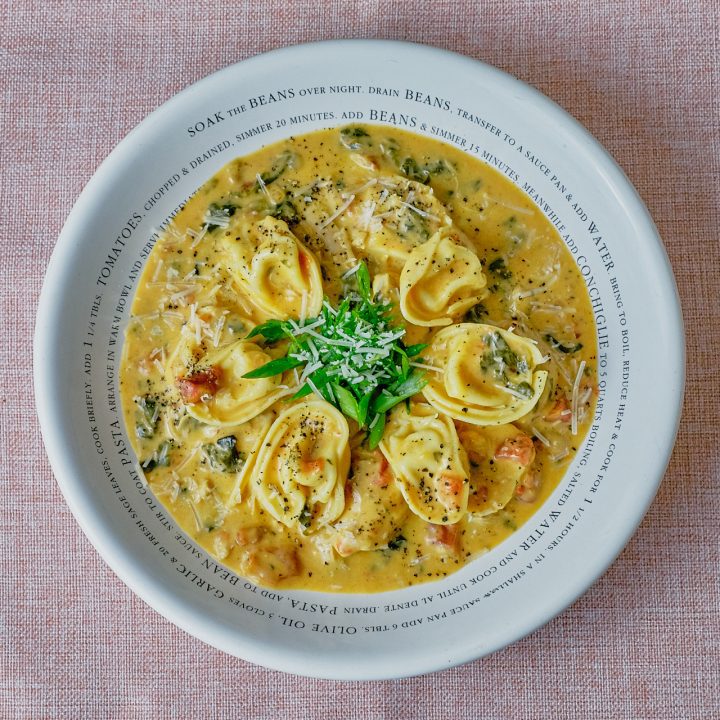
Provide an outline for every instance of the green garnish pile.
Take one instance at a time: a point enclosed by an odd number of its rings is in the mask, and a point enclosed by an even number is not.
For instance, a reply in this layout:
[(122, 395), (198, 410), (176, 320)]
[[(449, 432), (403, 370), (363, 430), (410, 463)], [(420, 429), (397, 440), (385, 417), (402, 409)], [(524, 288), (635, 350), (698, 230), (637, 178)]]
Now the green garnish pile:
[(313, 392), (330, 403), (368, 432), (369, 448), (375, 448), (381, 440), (385, 428), (386, 414), (391, 408), (419, 392), (427, 382), (423, 372), (414, 366), (411, 359), (419, 355), (428, 346), (424, 344), (407, 346), (401, 341), (406, 329), (391, 323), (391, 304), (375, 301), (372, 296), (370, 276), (365, 263), (360, 263), (354, 271), (358, 292), (351, 291), (335, 309), (326, 300), (319, 316), (301, 321), (291, 320), (271, 320), (254, 328), (247, 337), (263, 336), (267, 343), (289, 340), (285, 356), (273, 360), (246, 374), (246, 378), (270, 377), (295, 368), (303, 368), (299, 375), (300, 388), (291, 399), (301, 398)]

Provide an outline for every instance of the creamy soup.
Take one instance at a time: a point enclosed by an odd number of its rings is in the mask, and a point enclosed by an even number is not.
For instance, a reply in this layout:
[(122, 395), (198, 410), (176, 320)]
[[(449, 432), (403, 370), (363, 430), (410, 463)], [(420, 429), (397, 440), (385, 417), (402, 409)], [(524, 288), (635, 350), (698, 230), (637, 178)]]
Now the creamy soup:
[(335, 592), (377, 592), (442, 578), (497, 545), (523, 525), (556, 487), (590, 425), (596, 394), (596, 334), (587, 289), (561, 238), (539, 209), (502, 174), (468, 155), (436, 141), (386, 127), (354, 126), (294, 137), (227, 164), (195, 193), (159, 237), (142, 275), (126, 333), (120, 383), (125, 424), (150, 487), (187, 534), (225, 566), (261, 585)]

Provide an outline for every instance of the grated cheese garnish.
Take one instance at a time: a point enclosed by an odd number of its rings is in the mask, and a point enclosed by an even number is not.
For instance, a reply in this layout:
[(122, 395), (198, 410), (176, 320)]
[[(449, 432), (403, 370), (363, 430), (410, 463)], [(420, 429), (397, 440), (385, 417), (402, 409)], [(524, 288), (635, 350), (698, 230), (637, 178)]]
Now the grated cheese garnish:
[(585, 368), (586, 362), (583, 360), (580, 364), (573, 386), (572, 394), (571, 407), (572, 412), (571, 419), (571, 435), (577, 435), (578, 404), (579, 396), (579, 388)]
[(319, 225), (320, 229), (324, 229), (329, 225), (336, 219), (345, 212), (355, 199), (355, 194), (350, 194), (343, 204), (341, 204), (337, 210), (330, 216), (324, 221)]

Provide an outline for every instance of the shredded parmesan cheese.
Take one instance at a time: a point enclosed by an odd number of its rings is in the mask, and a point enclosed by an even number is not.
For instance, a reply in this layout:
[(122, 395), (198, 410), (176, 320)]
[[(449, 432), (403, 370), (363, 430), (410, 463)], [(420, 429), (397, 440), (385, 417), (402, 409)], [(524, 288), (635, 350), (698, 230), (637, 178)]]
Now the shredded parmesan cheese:
[(550, 441), (543, 434), (538, 431), (536, 427), (530, 425), (530, 429), (535, 437), (543, 443), (546, 447), (550, 447), (551, 445)]
[(319, 225), (320, 229), (324, 229), (347, 210), (347, 208), (351, 205), (355, 198), (355, 194), (350, 194), (343, 204), (330, 216), (322, 223)]
[(571, 431), (572, 435), (577, 435), (577, 431), (579, 391), (580, 385), (585, 368), (586, 362), (583, 360), (580, 364), (573, 386), (572, 394), (571, 409), (572, 413), (571, 418)]

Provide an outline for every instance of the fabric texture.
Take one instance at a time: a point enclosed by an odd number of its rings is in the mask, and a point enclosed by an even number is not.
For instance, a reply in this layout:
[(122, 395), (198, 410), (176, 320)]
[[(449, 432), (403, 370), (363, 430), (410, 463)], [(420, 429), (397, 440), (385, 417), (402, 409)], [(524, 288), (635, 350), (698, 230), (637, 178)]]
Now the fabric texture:
[[(0, 130), (1, 188), (0, 312), (6, 340), (0, 345), (0, 455), (4, 493), (0, 561), (1, 614), (0, 711), (1, 718), (339, 718), (356, 719), (453, 718), (720, 718), (720, 494), (720, 421), (716, 367), (720, 350), (720, 214), (717, 194), (720, 183), (720, 7), (717, 2), (523, 2), (331, 0), (191, 2), (187, 0), (141, 1), (17, 0), (0, 4)], [(132, 594), (103, 562), (82, 533), (59, 492), (41, 442), (32, 392), (32, 330), (44, 271), (65, 218), (86, 182), (118, 141), (153, 109), (190, 83), (226, 65), (278, 46), (336, 37), (377, 37), (423, 42), (485, 60), (535, 86), (579, 119), (618, 160), (646, 203), (664, 241), (677, 279), (687, 331), (687, 391), (678, 441), (663, 484), (641, 527), (609, 571), (573, 606), (531, 636), (487, 658), (437, 674), (399, 681), (347, 684), (291, 677), (226, 656), (177, 629)]]

